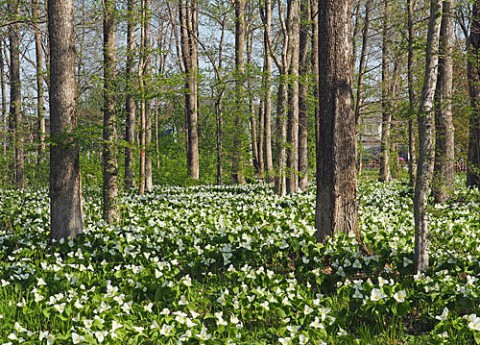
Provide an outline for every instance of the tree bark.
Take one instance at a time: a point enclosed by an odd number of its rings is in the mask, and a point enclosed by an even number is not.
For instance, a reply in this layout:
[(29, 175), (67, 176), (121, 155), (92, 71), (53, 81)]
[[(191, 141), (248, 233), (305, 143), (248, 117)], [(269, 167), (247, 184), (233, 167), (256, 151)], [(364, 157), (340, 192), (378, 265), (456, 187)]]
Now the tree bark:
[(313, 89), (314, 104), (315, 122), (315, 145), (316, 149), (320, 147), (320, 141), (319, 143), (320, 133), (320, 111), (319, 102), (320, 98), (319, 89), (319, 48), (318, 19), (318, 0), (310, 0), (312, 13), (311, 14), (312, 31), (311, 40), (312, 49), (311, 60), (312, 67)]
[(299, 55), (300, 21), (300, 5), (299, 0), (288, 0), (287, 5), (288, 19), (287, 23), (288, 31), (288, 53), (289, 57), (288, 84), (289, 88), (288, 97), (288, 118), (287, 141), (287, 165), (288, 169), (287, 174), (287, 193), (292, 194), (298, 192), (298, 157), (299, 135)]
[(269, 47), (271, 29), (272, 15), (272, 0), (265, 0), (265, 7), (263, 13), (264, 34), (263, 41), (263, 45), (265, 54), (264, 59), (262, 83), (263, 87), (264, 107), (264, 126), (265, 148), (265, 167), (267, 182), (270, 183), (274, 182), (274, 168), (273, 161), (272, 138), (272, 119), (271, 115), (272, 109), (271, 91), (272, 79), (271, 75), (272, 61), (270, 53), (270, 45)]
[(244, 59), (245, 43), (245, 32), (246, 28), (245, 17), (245, 12), (246, 0), (235, 0), (235, 70), (236, 74), (235, 81), (235, 98), (236, 110), (234, 116), (234, 131), (232, 163), (232, 177), (235, 183), (246, 183), (242, 170), (243, 166), (243, 145), (244, 127), (243, 120), (245, 109), (245, 89), (244, 85), (245, 73)]
[(384, 12), (382, 38), (382, 122), (381, 141), (380, 164), (379, 181), (384, 182), (390, 182), (391, 176), (389, 159), (390, 153), (390, 133), (392, 114), (391, 104), (389, 90), (390, 77), (389, 68), (390, 61), (389, 58), (389, 34), (390, 0), (384, 0)]
[(286, 150), (288, 110), (287, 111), (288, 103), (288, 93), (287, 76), (284, 74), (280, 74), (280, 83), (278, 87), (277, 102), (277, 124), (276, 122), (277, 130), (276, 146), (277, 156), (276, 169), (275, 184), (275, 190), (277, 194), (281, 196), (286, 195), (287, 191), (286, 174), (286, 162), (287, 154)]
[(352, 88), (353, 82), (351, 36), (351, 0), (319, 0), (319, 54), (320, 122), (319, 145), (317, 149), (317, 175), (316, 220), (316, 237), (319, 242), (325, 242), (329, 236), (338, 231), (347, 232), (353, 232), (358, 236), (358, 229), (356, 195), (356, 136), (355, 115), (353, 109)]
[(144, 81), (144, 91), (142, 95), (145, 109), (145, 187), (145, 191), (149, 192), (153, 191), (153, 177), (152, 154), (152, 117), (150, 105), (150, 97), (148, 93), (150, 90), (150, 86), (151, 72), (150, 68), (151, 62), (151, 44), (150, 29), (151, 7), (151, 0), (143, 0), (143, 4), (144, 4), (142, 13), (143, 17), (144, 33), (142, 46), (145, 57), (143, 61), (143, 70), (142, 74)]
[(43, 83), (44, 75), (43, 61), (42, 38), (42, 33), (38, 22), (40, 19), (40, 13), (41, 7), (38, 0), (33, 0), (32, 9), (33, 19), (35, 23), (35, 35), (36, 69), (37, 77), (36, 75), (37, 93), (37, 116), (38, 120), (37, 125), (38, 151), (37, 149), (37, 165), (40, 165), (43, 160), (43, 156), (46, 148), (45, 139), (45, 117), (44, 94), (44, 81)]
[(437, 202), (444, 202), (452, 196), (454, 191), (454, 133), (452, 105), (453, 83), (452, 46), (453, 34), (453, 0), (444, 0), (443, 4), (442, 21), (440, 35), (440, 52), (438, 78), (436, 94), (435, 109), (436, 148), (435, 153), (435, 167), (433, 189), (433, 193)]
[(298, 188), (301, 191), (305, 191), (308, 186), (308, 109), (308, 90), (309, 82), (310, 62), (308, 58), (309, 54), (309, 40), (310, 18), (311, 18), (309, 2), (305, 1), (301, 1), (300, 6), (300, 18), (299, 67), (299, 73), (300, 77), (299, 82), (299, 118), (298, 169), (299, 173)]
[(413, 3), (414, 0), (407, 0), (408, 36), (408, 50), (407, 73), (408, 92), (409, 102), (408, 136), (408, 142), (409, 158), (408, 162), (409, 180), (411, 186), (415, 186), (416, 170), (416, 153), (415, 146), (416, 141), (415, 136), (413, 119), (415, 111), (415, 91), (413, 86), (414, 80), (414, 75), (413, 71), (414, 67), (414, 42), (413, 19), (414, 8)]
[(0, 40), (0, 80), (2, 107), (1, 105), (2, 119), (2, 139), (3, 153), (4, 157), (7, 157), (7, 151), (9, 139), (8, 124), (7, 102), (6, 99), (6, 87), (5, 68), (5, 64), (3, 51), (4, 47), (4, 42), (3, 37)]
[(473, 5), (470, 32), (468, 39), (468, 61), (467, 65), (469, 92), (471, 108), (469, 136), (468, 162), (467, 167), (467, 186), (472, 187), (480, 187), (480, 66), (479, 62), (480, 52), (480, 1), (476, 0)]
[(258, 145), (259, 138), (258, 133), (258, 123), (255, 111), (254, 98), (252, 67), (252, 57), (254, 34), (253, 30), (249, 29), (249, 31), (246, 36), (247, 40), (246, 48), (247, 62), (247, 76), (248, 102), (248, 111), (250, 123), (250, 134), (252, 154), (253, 166), (257, 177), (261, 176), (260, 160), (259, 156)]
[(135, 0), (128, 0), (127, 9), (128, 14), (127, 23), (127, 45), (126, 68), (126, 99), (125, 108), (127, 116), (125, 134), (126, 143), (125, 152), (125, 176), (124, 174), (125, 187), (127, 190), (135, 187), (135, 183), (133, 165), (133, 149), (135, 142), (136, 105), (134, 98), (135, 86), (134, 88), (135, 80), (134, 64), (135, 62), (135, 25), (134, 14), (136, 9)]
[(199, 180), (199, 157), (198, 118), (198, 4), (196, 0), (179, 0), (179, 19), (181, 27), (181, 49), (186, 78), (185, 84), (186, 88), (185, 96), (186, 112), (186, 139), (187, 161), (187, 168), (190, 179)]
[[(9, 25), (10, 59), (10, 120), (12, 124), (12, 141), (14, 149), (14, 182), (16, 187), (20, 189), (25, 188), (24, 155), (24, 139), (23, 122), (22, 101), (21, 90), (20, 67), (20, 23), (14, 23)], [(20, 15), (19, 4), (18, 0), (14, 0), (9, 5), (10, 12), (16, 17)]]
[(50, 52), (50, 123), (52, 144), (50, 148), (50, 161), (51, 239), (57, 240), (68, 237), (74, 238), (83, 231), (83, 218), (81, 202), (81, 184), (79, 162), (79, 149), (75, 141), (74, 132), (77, 125), (77, 89), (75, 67), (74, 5), (72, 0), (48, 0), (48, 17)]
[(428, 267), (430, 241), (429, 237), (428, 218), (428, 198), (430, 194), (433, 176), (434, 142), (434, 98), (437, 81), (438, 71), (438, 58), (439, 40), (441, 21), (441, 4), (442, 0), (431, 0), (430, 7), (430, 17), (427, 40), (426, 55), (425, 75), (420, 104), (418, 117), (419, 143), (419, 157), (417, 177), (415, 188), (414, 207), (415, 229), (415, 249), (414, 274), (425, 272)]
[(115, 0), (104, 0), (103, 26), (104, 44), (103, 50), (104, 56), (104, 112), (103, 135), (103, 219), (109, 224), (113, 224), (117, 222), (119, 217), (118, 196), (118, 175), (119, 173), (118, 169), (117, 152), (118, 148), (116, 128), (116, 103), (115, 99), (116, 95), (116, 45), (115, 30), (116, 26), (115, 19)]

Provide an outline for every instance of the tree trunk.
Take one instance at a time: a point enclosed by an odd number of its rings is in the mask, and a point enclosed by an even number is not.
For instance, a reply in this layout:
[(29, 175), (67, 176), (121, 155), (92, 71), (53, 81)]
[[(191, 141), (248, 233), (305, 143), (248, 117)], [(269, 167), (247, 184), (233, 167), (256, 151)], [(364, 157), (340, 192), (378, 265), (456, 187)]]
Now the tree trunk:
[(310, 9), (309, 2), (305, 1), (301, 1), (300, 24), (300, 35), (299, 50), (300, 54), (299, 59), (299, 72), (300, 76), (299, 85), (299, 118), (298, 167), (299, 174), (298, 189), (301, 191), (305, 191), (308, 186), (308, 109), (308, 93), (310, 62), (308, 59), (309, 53), (309, 45), (310, 13)]
[(247, 78), (248, 100), (248, 111), (250, 123), (250, 130), (251, 144), (253, 165), (255, 170), (255, 174), (259, 177), (261, 176), (260, 160), (259, 156), (258, 145), (259, 138), (258, 137), (258, 125), (255, 111), (254, 100), (253, 80), (252, 71), (253, 70), (252, 66), (253, 60), (252, 62), (253, 38), (254, 31), (250, 31), (246, 36), (247, 38), (247, 42), (246, 46), (247, 50)]
[(338, 231), (347, 232), (353, 232), (358, 236), (358, 229), (356, 195), (356, 136), (355, 115), (353, 109), (352, 88), (353, 82), (351, 36), (351, 0), (319, 0), (319, 51), (320, 121), (319, 146), (317, 146), (317, 176), (316, 221), (316, 237), (319, 242), (325, 242), (329, 236)]
[(414, 207), (415, 229), (415, 250), (414, 273), (425, 272), (428, 267), (430, 239), (429, 241), (428, 214), (428, 198), (430, 194), (433, 176), (434, 142), (434, 98), (437, 80), (438, 70), (438, 58), (439, 40), (441, 21), (441, 5), (442, 0), (431, 0), (430, 17), (427, 40), (426, 55), (425, 75), (420, 104), (418, 118), (419, 142), (419, 157), (417, 177), (415, 188)]
[[(10, 69), (9, 73), (10, 77), (10, 120), (12, 123), (12, 141), (14, 149), (14, 182), (16, 187), (20, 189), (25, 188), (24, 163), (24, 137), (23, 124), (22, 101), (21, 90), (20, 67), (20, 23), (14, 23), (9, 25), (10, 57)], [(19, 8), (19, 2), (16, 0), (9, 4), (10, 12), (15, 16), (15, 20), (19, 19), (16, 17), (20, 15)]]
[(357, 90), (355, 108), (355, 112), (356, 124), (358, 125), (362, 110), (364, 98), (363, 91), (363, 85), (365, 74), (366, 65), (367, 51), (369, 40), (370, 18), (370, 12), (372, 0), (367, 0), (365, 4), (364, 25), (362, 33), (362, 46), (360, 54), (359, 68), (357, 82)]
[(3, 50), (4, 48), (4, 42), (3, 38), (0, 38), (0, 79), (1, 95), (2, 93), (1, 99), (2, 103), (1, 107), (2, 121), (2, 139), (3, 153), (4, 157), (7, 157), (7, 151), (9, 139), (8, 126), (8, 115), (7, 111), (6, 90), (5, 65)]
[(150, 193), (153, 189), (153, 178), (152, 155), (152, 116), (150, 106), (150, 97), (148, 94), (150, 91), (150, 81), (151, 73), (150, 69), (151, 53), (150, 32), (151, 4), (150, 0), (143, 0), (144, 6), (142, 13), (143, 17), (144, 32), (142, 45), (145, 56), (143, 62), (143, 70), (142, 74), (144, 81), (144, 91), (142, 95), (145, 109), (145, 185), (145, 191)]
[(118, 170), (117, 151), (116, 114), (116, 104), (115, 100), (116, 94), (116, 45), (115, 30), (116, 26), (115, 19), (115, 0), (104, 0), (104, 12), (103, 25), (104, 45), (103, 49), (104, 57), (104, 112), (103, 135), (103, 219), (109, 224), (113, 224), (117, 222), (119, 217), (118, 196)]
[(287, 23), (288, 29), (288, 53), (290, 61), (289, 63), (288, 80), (289, 91), (288, 96), (288, 109), (287, 150), (287, 165), (288, 169), (287, 174), (287, 193), (292, 194), (298, 192), (298, 155), (299, 133), (299, 49), (300, 27), (300, 5), (299, 0), (288, 0), (288, 19)]
[(37, 91), (37, 118), (38, 116), (37, 129), (38, 146), (37, 155), (37, 166), (43, 161), (43, 156), (46, 148), (45, 139), (45, 117), (44, 94), (44, 84), (43, 80), (44, 76), (42, 43), (42, 33), (38, 22), (40, 19), (40, 11), (41, 7), (38, 0), (33, 0), (32, 9), (33, 19), (35, 23), (35, 41), (36, 63), (36, 69), (37, 77), (36, 75)]
[(391, 82), (389, 72), (389, 66), (390, 62), (389, 57), (389, 34), (390, 0), (384, 0), (384, 11), (382, 39), (382, 122), (381, 141), (380, 164), (379, 181), (384, 182), (389, 182), (391, 178), (389, 159), (390, 149), (390, 133), (392, 114), (391, 104), (389, 91), (389, 83)]
[(311, 61), (312, 67), (313, 89), (314, 104), (315, 122), (315, 145), (316, 149), (320, 147), (320, 111), (319, 102), (320, 98), (319, 89), (319, 48), (318, 19), (318, 9), (319, 7), (318, 0), (311, 0), (311, 19), (312, 31), (311, 42), (312, 48)]
[(409, 180), (411, 186), (415, 186), (416, 168), (416, 163), (415, 136), (413, 119), (415, 111), (415, 91), (413, 86), (414, 80), (413, 67), (414, 69), (414, 48), (413, 15), (414, 10), (413, 3), (414, 0), (407, 0), (408, 24), (407, 22), (408, 30), (408, 52), (407, 73), (407, 77), (409, 101), (408, 137), (408, 142), (409, 158), (408, 162)]
[(277, 136), (276, 140), (277, 160), (276, 166), (275, 187), (276, 193), (282, 196), (287, 193), (286, 178), (286, 154), (287, 156), (286, 147), (287, 136), (288, 104), (288, 93), (287, 76), (283, 73), (280, 74), (280, 83), (278, 87), (277, 106)]
[(438, 78), (436, 94), (435, 109), (436, 148), (435, 153), (435, 168), (433, 188), (433, 193), (437, 202), (444, 202), (452, 196), (454, 191), (454, 132), (452, 110), (453, 78), (452, 50), (453, 30), (453, 4), (452, 0), (444, 0), (443, 5), (442, 21), (440, 35), (440, 52)]
[(125, 176), (124, 174), (125, 187), (127, 190), (135, 187), (135, 183), (133, 165), (133, 149), (135, 142), (135, 133), (136, 107), (134, 98), (135, 84), (134, 66), (135, 60), (135, 23), (134, 14), (136, 10), (135, 0), (128, 0), (127, 10), (128, 14), (127, 21), (127, 45), (126, 68), (126, 101), (125, 105), (126, 115), (126, 128), (125, 137), (126, 141), (125, 154)]
[(146, 29), (146, 25), (145, 0), (141, 0), (141, 23), (140, 46), (140, 50), (138, 66), (138, 74), (140, 97), (140, 113), (139, 144), (140, 148), (139, 167), (139, 188), (138, 192), (141, 196), (145, 194), (146, 180), (146, 157), (147, 145), (146, 147), (147, 139), (147, 108), (145, 74), (145, 67), (147, 55), (145, 44)]
[(263, 75), (264, 108), (264, 125), (265, 147), (265, 167), (267, 182), (270, 183), (274, 182), (274, 168), (273, 161), (272, 138), (272, 126), (271, 117), (272, 107), (271, 92), (272, 78), (271, 76), (272, 60), (269, 47), (272, 16), (272, 4), (271, 0), (265, 0), (264, 17), (263, 15), (264, 27), (264, 36), (263, 43), (265, 54), (264, 58)]
[(186, 140), (187, 162), (187, 168), (190, 178), (197, 180), (199, 179), (199, 151), (198, 147), (199, 143), (198, 132), (198, 4), (196, 0), (179, 0), (179, 19), (181, 27), (181, 49), (186, 78), (185, 86), (186, 86), (185, 98), (186, 110)]
[(470, 33), (468, 39), (468, 80), (470, 101), (472, 112), (470, 116), (469, 142), (467, 172), (467, 186), (472, 187), (480, 187), (480, 67), (479, 63), (480, 47), (480, 1), (476, 0), (473, 6)]
[(245, 0), (235, 0), (235, 69), (236, 73), (235, 82), (235, 100), (236, 108), (234, 116), (234, 131), (232, 163), (232, 177), (235, 183), (239, 183), (243, 184), (246, 182), (243, 175), (243, 143), (244, 129), (243, 120), (245, 109), (244, 105), (245, 101), (244, 81), (245, 77), (244, 54), (245, 46), (245, 32), (246, 28), (245, 17), (245, 8), (246, 4)]
[(74, 140), (74, 132), (77, 125), (77, 89), (75, 69), (74, 0), (48, 0), (48, 16), (50, 51), (50, 117), (51, 139), (54, 144), (50, 146), (50, 185), (51, 211), (51, 239), (57, 240), (68, 237), (74, 238), (83, 231), (83, 218), (81, 202), (81, 185), (79, 161), (79, 149)]
[(215, 107), (216, 119), (216, 134), (217, 144), (217, 162), (216, 181), (217, 185), (223, 185), (223, 176), (222, 178), (223, 172), (223, 92), (217, 96)]

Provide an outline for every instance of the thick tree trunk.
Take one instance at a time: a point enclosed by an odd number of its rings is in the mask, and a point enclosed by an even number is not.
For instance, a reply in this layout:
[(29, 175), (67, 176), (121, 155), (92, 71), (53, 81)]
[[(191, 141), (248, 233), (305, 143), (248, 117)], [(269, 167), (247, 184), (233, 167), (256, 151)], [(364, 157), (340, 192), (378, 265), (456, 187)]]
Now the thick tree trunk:
[(35, 23), (35, 35), (36, 69), (37, 77), (36, 75), (37, 93), (37, 116), (38, 120), (37, 125), (37, 137), (38, 141), (37, 160), (38, 166), (43, 161), (45, 149), (46, 149), (45, 138), (45, 116), (44, 93), (44, 75), (42, 41), (42, 33), (38, 22), (40, 19), (40, 13), (41, 7), (38, 0), (35, 0), (32, 6), (33, 19)]
[(436, 144), (435, 157), (435, 168), (433, 188), (433, 193), (437, 202), (445, 202), (453, 195), (454, 189), (454, 132), (452, 108), (453, 80), (452, 48), (453, 32), (453, 21), (454, 9), (452, 0), (444, 0), (443, 5), (442, 22), (440, 36), (440, 48), (439, 71), (436, 94), (435, 111)]
[(135, 58), (135, 25), (134, 14), (136, 9), (135, 0), (128, 0), (127, 36), (127, 45), (126, 68), (126, 100), (125, 107), (127, 119), (126, 120), (126, 126), (125, 137), (126, 141), (125, 154), (125, 176), (124, 174), (125, 187), (127, 190), (135, 187), (135, 183), (133, 165), (133, 149), (135, 142), (136, 105), (134, 100), (135, 82), (135, 74), (134, 70)]
[(246, 28), (245, 17), (245, 8), (246, 4), (245, 0), (235, 0), (235, 69), (236, 73), (235, 82), (235, 98), (236, 108), (234, 116), (234, 131), (232, 163), (232, 177), (235, 183), (239, 183), (243, 184), (246, 182), (243, 175), (243, 145), (244, 127), (243, 120), (245, 109), (245, 92), (244, 88), (245, 70), (244, 62), (245, 40), (245, 32)]
[[(10, 68), (9, 72), (10, 78), (10, 120), (12, 124), (12, 141), (14, 149), (14, 183), (17, 188), (21, 189), (25, 188), (24, 163), (24, 137), (23, 124), (22, 101), (21, 90), (20, 67), (20, 28), (19, 23), (14, 23), (9, 25), (10, 57)], [(9, 8), (16, 20), (19, 13), (19, 2), (16, 0), (9, 4)]]
[(199, 179), (199, 157), (198, 118), (198, 4), (196, 0), (179, 0), (179, 18), (181, 29), (181, 49), (186, 78), (185, 84), (186, 88), (185, 96), (186, 136), (187, 166), (188, 175), (195, 180)]
[(409, 158), (408, 162), (409, 180), (411, 186), (415, 186), (416, 170), (416, 154), (415, 145), (416, 141), (415, 136), (415, 129), (413, 121), (415, 110), (415, 91), (413, 86), (414, 80), (414, 75), (413, 71), (414, 67), (414, 43), (413, 20), (413, 14), (414, 10), (413, 5), (413, 0), (407, 0), (408, 26), (408, 50), (407, 73), (408, 92), (409, 100), (408, 138), (408, 142)]
[(380, 164), (379, 181), (384, 182), (389, 182), (391, 178), (390, 165), (389, 158), (390, 160), (390, 132), (392, 116), (392, 113), (389, 89), (390, 78), (389, 67), (390, 62), (389, 57), (389, 34), (390, 0), (384, 0), (384, 12), (382, 38), (382, 122), (381, 141)]
[(476, 0), (473, 6), (471, 27), (468, 42), (468, 78), (470, 101), (472, 112), (470, 116), (469, 142), (467, 172), (467, 186), (472, 187), (480, 187), (480, 67), (479, 63), (480, 49), (480, 1)]
[(118, 196), (119, 191), (118, 182), (118, 177), (119, 173), (118, 168), (117, 152), (118, 148), (116, 128), (116, 104), (115, 100), (116, 96), (116, 45), (115, 30), (116, 26), (115, 19), (115, 0), (104, 0), (104, 12), (103, 25), (104, 45), (103, 49), (104, 57), (104, 112), (103, 135), (103, 219), (109, 224), (113, 224), (117, 222), (119, 217)]
[(355, 116), (353, 109), (352, 89), (353, 81), (351, 39), (351, 0), (319, 0), (319, 51), (320, 125), (319, 144), (317, 151), (316, 237), (319, 242), (325, 242), (329, 236), (338, 231), (357, 233), (358, 229), (356, 195), (356, 139)]
[(68, 237), (74, 238), (83, 231), (83, 218), (81, 202), (81, 184), (79, 162), (79, 149), (74, 140), (74, 132), (77, 125), (76, 107), (77, 103), (77, 89), (75, 69), (74, 0), (48, 0), (48, 13), (50, 52), (50, 117), (51, 139), (54, 144), (50, 146), (50, 185), (51, 211), (51, 238), (56, 240)]
[(300, 5), (299, 0), (288, 0), (288, 19), (287, 23), (288, 27), (288, 53), (290, 61), (288, 75), (289, 86), (288, 101), (288, 111), (287, 148), (288, 146), (287, 165), (288, 169), (287, 174), (287, 193), (292, 194), (298, 192), (298, 155), (299, 133), (299, 55), (300, 21)]
[(441, 5), (442, 0), (431, 0), (430, 19), (427, 40), (425, 74), (424, 82), (418, 117), (419, 141), (419, 157), (417, 177), (415, 188), (414, 207), (415, 229), (415, 250), (414, 273), (425, 272), (428, 267), (430, 239), (429, 241), (428, 214), (428, 198), (430, 194), (433, 176), (434, 142), (434, 98), (437, 80), (438, 70), (438, 58), (439, 40), (441, 21)]

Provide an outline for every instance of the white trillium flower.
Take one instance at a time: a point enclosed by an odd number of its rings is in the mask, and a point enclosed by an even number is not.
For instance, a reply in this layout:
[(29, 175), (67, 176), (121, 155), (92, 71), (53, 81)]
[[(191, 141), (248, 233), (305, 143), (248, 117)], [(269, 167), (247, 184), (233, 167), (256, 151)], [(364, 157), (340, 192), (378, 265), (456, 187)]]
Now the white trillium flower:
[(398, 303), (402, 303), (404, 302), (406, 297), (406, 293), (405, 290), (403, 290), (396, 292), (393, 296), (393, 297)]
[(370, 299), (375, 302), (383, 299), (388, 296), (386, 296), (381, 289), (374, 288), (373, 290), (372, 288)]
[(443, 310), (442, 314), (440, 315), (438, 315), (434, 318), (441, 321), (445, 321), (448, 317), (449, 313), (449, 311), (447, 307), (446, 306)]

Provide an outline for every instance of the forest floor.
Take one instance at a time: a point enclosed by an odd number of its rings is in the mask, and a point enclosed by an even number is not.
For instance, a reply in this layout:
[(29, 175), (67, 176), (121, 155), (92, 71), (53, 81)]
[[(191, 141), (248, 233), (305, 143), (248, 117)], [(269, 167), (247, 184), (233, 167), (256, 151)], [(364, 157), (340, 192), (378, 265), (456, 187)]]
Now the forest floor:
[(143, 196), (128, 194), (122, 195), (122, 224), (110, 227), (101, 220), (101, 198), (98, 191), (85, 190), (85, 233), (75, 241), (63, 241), (52, 246), (48, 243), (49, 209), (47, 191), (2, 191), (0, 198), (0, 344), (339, 344), (480, 344), (480, 192), (459, 187), (451, 201), (444, 205), (431, 205), (431, 248), (430, 269), (424, 275), (412, 276), (414, 243), (412, 189), (401, 182), (386, 184), (363, 182), (359, 188), (359, 214), (362, 240), (373, 255), (360, 255), (355, 237), (338, 235), (323, 246), (315, 242), (314, 215), (315, 195), (313, 189), (295, 196), (279, 197), (263, 185), (237, 186), (157, 187), (153, 193)]

